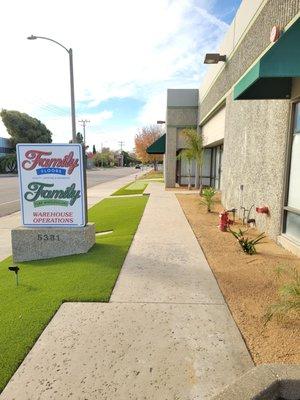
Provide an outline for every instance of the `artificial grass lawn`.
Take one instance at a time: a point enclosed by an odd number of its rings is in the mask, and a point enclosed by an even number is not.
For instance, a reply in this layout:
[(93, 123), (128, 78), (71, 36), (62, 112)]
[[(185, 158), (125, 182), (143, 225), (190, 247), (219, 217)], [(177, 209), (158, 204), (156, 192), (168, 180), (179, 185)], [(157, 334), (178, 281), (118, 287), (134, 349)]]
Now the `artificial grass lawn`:
[(143, 193), (148, 184), (148, 182), (145, 182), (140, 180), (136, 180), (136, 181), (130, 183), (121, 188), (112, 194), (112, 196), (121, 196), (128, 195), (141, 194)]
[(143, 180), (146, 179), (154, 179), (163, 180), (163, 172), (161, 171), (156, 171), (152, 170), (148, 172), (140, 177), (139, 179)]
[(147, 202), (147, 197), (137, 197), (135, 198), (115, 198), (105, 199), (89, 210), (89, 221), (96, 223), (96, 232), (114, 230), (111, 234), (96, 237), (96, 243), (90, 251), (86, 254), (62, 257), (53, 259), (19, 263), (19, 286), (16, 287), (14, 273), (7, 271), (11, 263), (11, 257), (0, 263), (0, 390), (2, 390), (7, 382), (15, 371), (61, 304), (67, 301), (94, 301), (105, 302), (109, 300), (113, 288)]

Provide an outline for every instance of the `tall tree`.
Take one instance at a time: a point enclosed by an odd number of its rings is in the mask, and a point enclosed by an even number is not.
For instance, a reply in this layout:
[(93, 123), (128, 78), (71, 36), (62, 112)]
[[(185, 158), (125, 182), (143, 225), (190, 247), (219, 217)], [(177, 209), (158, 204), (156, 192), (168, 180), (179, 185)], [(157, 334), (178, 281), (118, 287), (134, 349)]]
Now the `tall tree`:
[(156, 169), (157, 163), (162, 160), (162, 155), (151, 155), (146, 152), (146, 149), (160, 137), (163, 133), (161, 127), (158, 125), (150, 125), (144, 127), (139, 130), (135, 137), (135, 150), (137, 158), (143, 163), (149, 163), (149, 162), (154, 164), (154, 169)]
[(103, 147), (101, 152), (97, 152), (93, 157), (94, 162), (96, 167), (110, 167), (114, 165), (115, 163), (115, 153), (108, 148), (109, 147)]
[[(83, 134), (82, 136), (81, 132), (77, 132), (76, 135), (76, 143), (82, 144), (84, 143)], [(72, 144), (73, 142), (72, 138), (70, 141), (69, 139), (69, 143)], [(90, 146), (85, 146), (85, 151), (88, 147)]]
[[(204, 150), (203, 145), (203, 136), (197, 132), (197, 130), (193, 128), (187, 128), (182, 131), (183, 138), (184, 136), (186, 143), (186, 150), (188, 150), (190, 157), (196, 162), (195, 169), (195, 187), (198, 188), (199, 186), (199, 192), (201, 195), (202, 189), (202, 170)], [(200, 182), (198, 181), (200, 177)]]
[(17, 143), (52, 143), (52, 134), (41, 121), (28, 115), (28, 114), (15, 111), (2, 109), (0, 115), (9, 135), (11, 136), (11, 144), (15, 147)]
[(93, 152), (92, 150), (93, 154), (96, 154), (97, 153), (95, 145), (93, 145)]
[(76, 137), (76, 142), (79, 143), (83, 143), (84, 142), (83, 137), (83, 135), (79, 132), (77, 132)]
[(140, 163), (139, 162), (134, 155), (132, 155), (127, 152), (123, 150), (121, 153), (123, 156), (123, 165), (126, 166), (134, 165), (138, 163)]

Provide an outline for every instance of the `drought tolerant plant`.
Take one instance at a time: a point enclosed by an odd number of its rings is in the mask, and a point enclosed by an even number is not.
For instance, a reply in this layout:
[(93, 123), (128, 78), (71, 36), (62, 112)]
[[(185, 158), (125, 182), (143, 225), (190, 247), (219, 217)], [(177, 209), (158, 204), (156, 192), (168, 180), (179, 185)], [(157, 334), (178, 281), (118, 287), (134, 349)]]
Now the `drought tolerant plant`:
[(5, 173), (13, 173), (17, 172), (17, 163), (16, 154), (12, 153), (14, 154), (9, 154), (4, 156), (1, 158), (0, 159), (0, 172)]
[(211, 208), (214, 202), (213, 196), (214, 197), (216, 193), (216, 191), (214, 188), (210, 187), (209, 187), (202, 190), (202, 195), (204, 199), (200, 202), (205, 205), (206, 205), (207, 209), (207, 212), (211, 212)]
[(242, 231), (240, 228), (237, 232), (230, 229), (229, 230), (235, 237), (239, 243), (245, 253), (251, 255), (256, 254), (256, 250), (255, 246), (265, 237), (264, 233), (259, 234), (256, 238), (250, 240), (248, 237), (245, 237), (245, 233), (248, 231)]
[(278, 302), (273, 304), (268, 307), (265, 317), (266, 323), (268, 322), (275, 316), (278, 318), (290, 314), (295, 313), (299, 315), (300, 311), (300, 275), (298, 271), (294, 268), (288, 272), (283, 268), (279, 268), (277, 271), (278, 275), (282, 275), (284, 273), (290, 275), (290, 281), (281, 286), (278, 290), (279, 298)]

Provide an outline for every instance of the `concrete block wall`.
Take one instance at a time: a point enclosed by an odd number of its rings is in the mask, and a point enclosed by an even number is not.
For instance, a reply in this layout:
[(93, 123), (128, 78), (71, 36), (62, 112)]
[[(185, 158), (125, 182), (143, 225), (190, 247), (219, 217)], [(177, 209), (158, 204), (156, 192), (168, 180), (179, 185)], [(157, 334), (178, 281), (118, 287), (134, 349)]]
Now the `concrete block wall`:
[(182, 108), (178, 107), (176, 108), (172, 108), (168, 107), (167, 110), (167, 126), (175, 126), (179, 128), (193, 126), (197, 125), (197, 114), (198, 108), (196, 107), (186, 107)]
[(175, 187), (176, 179), (176, 163), (177, 161), (176, 156), (177, 128), (175, 127), (167, 127), (166, 143), (165, 164), (165, 175), (164, 177), (165, 181), (165, 185), (168, 189), (169, 188)]
[[(228, 208), (245, 206), (248, 210), (251, 205), (257, 206), (266, 205), (270, 210), (270, 216), (257, 214), (254, 207), (249, 218), (255, 218), (259, 229), (267, 232), (274, 240), (281, 231), (281, 220), (284, 189), (284, 172), (287, 142), (289, 131), (290, 102), (286, 100), (250, 101), (234, 101), (231, 93), (226, 100), (226, 126), (222, 167), (222, 204)], [(243, 190), (240, 190), (240, 185), (243, 185)]]

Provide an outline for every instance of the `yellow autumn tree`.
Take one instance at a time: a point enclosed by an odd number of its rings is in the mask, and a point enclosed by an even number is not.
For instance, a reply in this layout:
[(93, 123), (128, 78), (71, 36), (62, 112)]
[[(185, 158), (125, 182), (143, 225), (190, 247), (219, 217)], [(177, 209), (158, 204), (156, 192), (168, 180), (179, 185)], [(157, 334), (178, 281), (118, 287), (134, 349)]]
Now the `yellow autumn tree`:
[(146, 152), (146, 149), (160, 137), (164, 133), (159, 125), (151, 125), (140, 128), (138, 132), (135, 137), (135, 152), (138, 159), (143, 163), (154, 163), (154, 169), (156, 169), (157, 163), (163, 159), (163, 156), (158, 154), (156, 155), (151, 155)]

